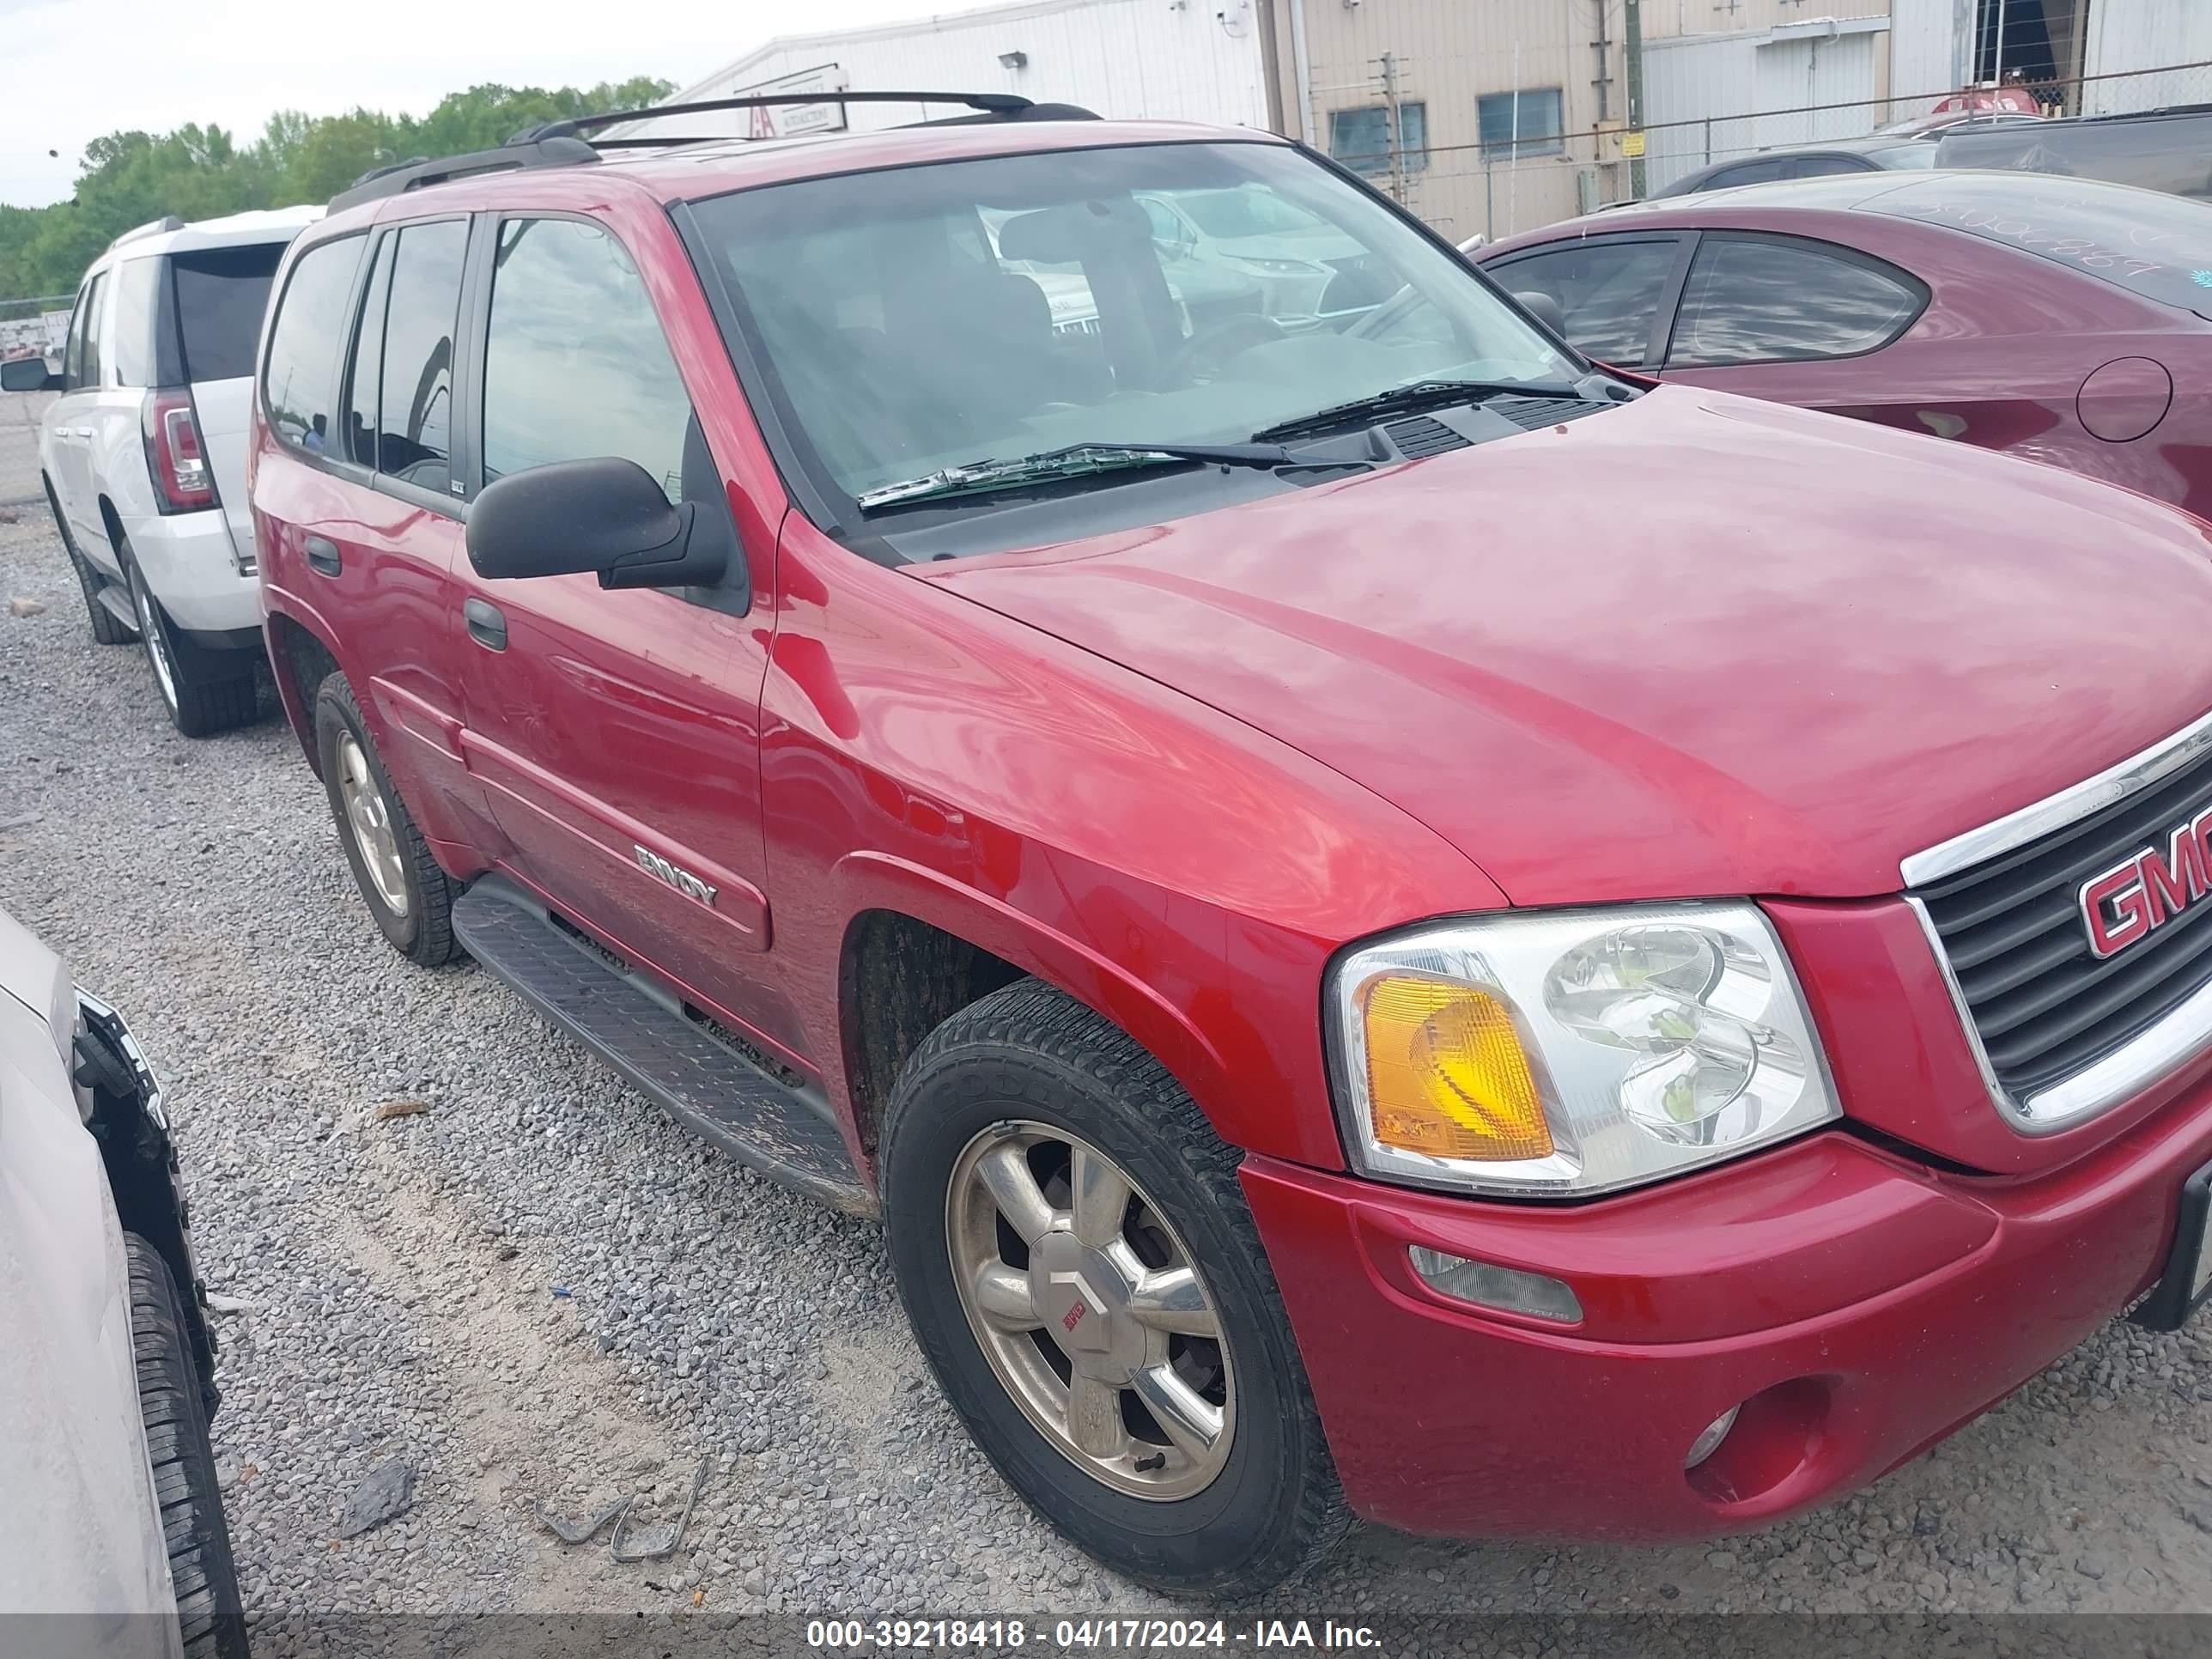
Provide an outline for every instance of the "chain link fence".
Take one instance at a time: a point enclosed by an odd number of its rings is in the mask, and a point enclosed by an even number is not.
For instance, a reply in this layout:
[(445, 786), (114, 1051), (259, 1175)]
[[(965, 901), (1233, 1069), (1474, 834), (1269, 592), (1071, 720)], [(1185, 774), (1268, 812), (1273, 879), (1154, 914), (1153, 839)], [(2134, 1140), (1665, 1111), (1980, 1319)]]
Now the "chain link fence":
[(74, 295), (64, 294), (0, 300), (0, 361), (38, 354), (57, 361), (61, 355)]
[[(1447, 146), (1395, 147), (1340, 157), (1455, 240), (1497, 240), (1637, 197), (1709, 165), (1774, 149), (1869, 137), (1897, 124), (1918, 121), (1956, 94), (1946, 90), (1648, 123), (1642, 130), (1644, 151), (1639, 169), (1632, 136), (1615, 127), (1527, 137), (1520, 139)], [(2212, 101), (2212, 61), (2122, 74), (2033, 83), (2018, 82), (2048, 114), (2124, 113)]]

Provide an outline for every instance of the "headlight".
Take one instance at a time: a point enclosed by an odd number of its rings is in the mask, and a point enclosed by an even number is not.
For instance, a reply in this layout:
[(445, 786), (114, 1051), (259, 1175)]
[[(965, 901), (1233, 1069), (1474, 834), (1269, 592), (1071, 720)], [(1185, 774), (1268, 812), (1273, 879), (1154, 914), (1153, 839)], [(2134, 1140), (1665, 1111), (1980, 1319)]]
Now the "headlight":
[(1308, 262), (1236, 254), (1227, 256), (1232, 262), (1266, 275), (1292, 276), (1325, 276), (1329, 274), (1326, 268)]
[(1408, 1183), (1498, 1194), (1588, 1194), (1629, 1187), (1768, 1145), (1841, 1116), (1811, 1020), (1781, 945), (1764, 915), (1747, 902), (1691, 902), (1484, 917), (1423, 928), (1356, 949), (1335, 965), (1329, 984), (1340, 1109), (1354, 1165), (1366, 1175)]

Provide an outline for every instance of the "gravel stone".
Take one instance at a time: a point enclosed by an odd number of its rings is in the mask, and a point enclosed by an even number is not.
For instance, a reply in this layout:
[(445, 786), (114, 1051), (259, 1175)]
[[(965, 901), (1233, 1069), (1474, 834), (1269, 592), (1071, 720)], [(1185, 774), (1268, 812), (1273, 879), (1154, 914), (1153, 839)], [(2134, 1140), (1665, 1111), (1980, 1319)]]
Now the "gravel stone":
[[(266, 690), (261, 723), (203, 743), (179, 738), (162, 716), (142, 652), (91, 641), (76, 584), (40, 495), (31, 423), (44, 398), (0, 394), (0, 593), (43, 602), (43, 615), (0, 620), (0, 904), (69, 957), (80, 980), (121, 1008), (163, 1078), (190, 1188), (202, 1269), (224, 1302), (215, 1449), (239, 1475), (225, 1495), (249, 1614), (258, 1630), (298, 1630), (338, 1609), (447, 1614), (582, 1609), (667, 1616), (690, 1601), (674, 1584), (729, 1555), (737, 1569), (712, 1595), (810, 1614), (1191, 1612), (1101, 1571), (1025, 1510), (969, 1441), (908, 1337), (876, 1229), (784, 1192), (690, 1138), (471, 963), (424, 972), (386, 949), (351, 886), (322, 793)], [(1277, 1609), (1376, 1617), (1478, 1609), (1502, 1621), (1495, 1636), (1449, 1635), (1474, 1652), (1571, 1650), (1525, 1620), (1629, 1612), (2178, 1611), (2212, 1603), (2212, 1540), (2195, 1518), (2212, 1496), (2212, 1322), (2167, 1336), (2114, 1322), (1953, 1439), (1831, 1510), (1711, 1547), (1450, 1545), (1364, 1528)], [(687, 1486), (701, 1456), (732, 1460), (702, 1494), (684, 1550), (665, 1568), (613, 1564), (604, 1544), (567, 1549), (534, 1524), (532, 1501), (565, 1515), (630, 1497), (633, 1526), (674, 1522), (654, 1489)], [(414, 1507), (372, 1533), (337, 1537), (339, 1497), (393, 1458), (416, 1471)], [(374, 1122), (375, 1106), (404, 1097), (433, 1103), (422, 1115)], [(1480, 1378), (1427, 1378), (1436, 1411)]]

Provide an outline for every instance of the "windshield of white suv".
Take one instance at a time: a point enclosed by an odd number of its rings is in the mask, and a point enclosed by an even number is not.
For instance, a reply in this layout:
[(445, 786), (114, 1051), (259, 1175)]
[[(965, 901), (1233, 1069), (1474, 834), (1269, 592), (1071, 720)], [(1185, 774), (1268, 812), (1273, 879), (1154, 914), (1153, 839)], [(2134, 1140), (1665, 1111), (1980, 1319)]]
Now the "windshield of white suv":
[[(799, 461), (832, 497), (885, 499), (890, 487), (986, 462), (1009, 462), (1082, 445), (1174, 446), (1238, 444), (1267, 429), (1417, 382), (1463, 381), (1556, 391), (1588, 370), (1553, 347), (1461, 260), (1332, 172), (1282, 145), (1235, 142), (1062, 150), (814, 178), (736, 192), (691, 204), (706, 255), (720, 264), (744, 340), (732, 346), (761, 367)], [(1200, 200), (1215, 222), (1328, 239), (1323, 262), (1264, 259), (1170, 242), (1157, 204)], [(1365, 311), (1345, 308), (1328, 289), (1346, 271), (1369, 295), (1395, 293), (1419, 323), (1375, 340), (1345, 332)], [(1085, 475), (1100, 484), (1127, 480), (1127, 468)]]

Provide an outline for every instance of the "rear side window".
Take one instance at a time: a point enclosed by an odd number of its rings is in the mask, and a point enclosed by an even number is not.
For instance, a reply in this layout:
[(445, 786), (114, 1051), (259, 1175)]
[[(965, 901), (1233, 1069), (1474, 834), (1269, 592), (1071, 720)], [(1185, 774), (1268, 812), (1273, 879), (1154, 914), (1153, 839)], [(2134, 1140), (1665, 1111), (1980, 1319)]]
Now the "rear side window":
[(1799, 179), (1856, 173), (1876, 170), (1874, 165), (1847, 155), (1835, 155), (1799, 156), (1790, 170), (1790, 177)]
[(442, 495), (449, 493), (455, 333), (467, 234), (466, 222), (453, 220), (405, 226), (399, 233), (392, 272), (382, 356), (380, 411), (378, 427), (380, 470), (389, 477)]
[(1566, 337), (1585, 354), (1603, 362), (1632, 367), (1642, 364), (1648, 356), (1649, 341), (1678, 257), (1678, 241), (1669, 239), (1625, 242), (1572, 244), (1511, 261), (1492, 269), (1500, 285), (1515, 293), (1541, 292), (1559, 304)]
[(672, 502), (678, 501), (690, 403), (642, 281), (620, 243), (600, 227), (570, 219), (510, 220), (501, 226), (489, 311), (484, 368), (483, 454), (484, 481), (552, 462), (612, 455), (633, 460), (659, 482)]
[(308, 249), (294, 265), (270, 326), (262, 378), (262, 392), (267, 420), (281, 440), (311, 453), (321, 453), (330, 442), (338, 360), (347, 326), (347, 309), (363, 243), (362, 234), (337, 238)]
[(1724, 170), (1708, 179), (1700, 189), (1711, 190), (1777, 180), (1782, 178), (1789, 164), (1785, 159), (1772, 159), (1747, 163)]
[(101, 307), (107, 292), (107, 274), (103, 272), (94, 276), (82, 294), (69, 341), (65, 360), (66, 385), (70, 391), (102, 385), (100, 340)]
[(351, 460), (373, 470), (376, 467), (383, 343), (387, 315), (392, 265), (397, 235), (386, 235), (378, 242), (370, 277), (365, 292), (346, 393), (345, 454)]
[(285, 246), (279, 242), (170, 255), (185, 379), (196, 383), (249, 377), (270, 290)]
[(168, 386), (181, 384), (184, 377), (173, 332), (173, 319), (162, 290), (166, 272), (165, 258), (156, 255), (122, 261), (115, 269), (116, 292), (111, 359), (118, 385), (132, 387)]
[(1666, 363), (1671, 368), (1835, 358), (1863, 354), (1888, 343), (1912, 323), (1926, 303), (1926, 291), (1906, 275), (1814, 242), (1708, 236), (1701, 241), (1692, 264)]

